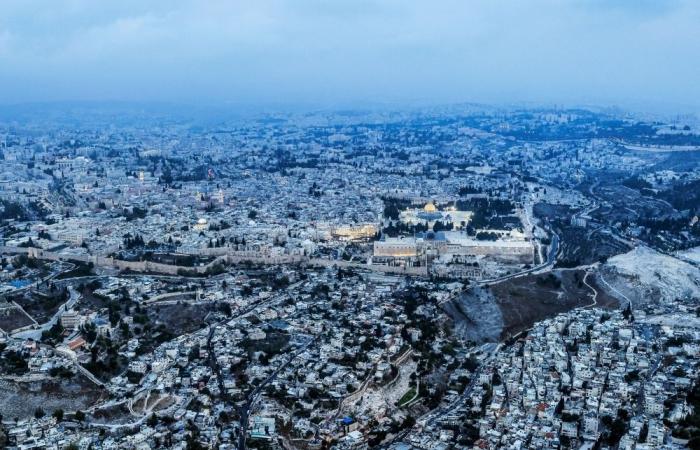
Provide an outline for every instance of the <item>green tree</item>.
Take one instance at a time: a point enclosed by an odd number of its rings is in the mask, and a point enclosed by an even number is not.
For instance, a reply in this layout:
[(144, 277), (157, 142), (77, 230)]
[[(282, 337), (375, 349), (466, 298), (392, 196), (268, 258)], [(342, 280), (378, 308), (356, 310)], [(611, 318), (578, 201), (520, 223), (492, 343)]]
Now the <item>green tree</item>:
[(56, 418), (57, 421), (60, 422), (62, 421), (64, 416), (64, 412), (61, 408), (57, 409), (53, 412), (53, 417)]

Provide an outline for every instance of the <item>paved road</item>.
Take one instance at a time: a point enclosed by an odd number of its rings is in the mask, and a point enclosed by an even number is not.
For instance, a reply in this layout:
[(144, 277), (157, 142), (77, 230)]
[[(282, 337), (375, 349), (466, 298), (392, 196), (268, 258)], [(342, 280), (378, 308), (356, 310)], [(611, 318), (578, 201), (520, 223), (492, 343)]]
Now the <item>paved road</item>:
[(492, 349), (484, 360), (479, 366), (471, 377), (469, 384), (461, 395), (447, 406), (439, 408), (422, 417), (420, 420), (424, 422), (426, 426), (432, 425), (442, 417), (452, 412), (464, 403), (471, 393), (475, 386), (483, 368), (494, 358), (502, 344), (498, 344)]
[[(559, 246), (559, 238), (557, 234), (553, 232), (552, 242), (547, 257), (547, 261), (537, 266), (515, 273), (495, 278), (477, 281), (476, 284), (482, 286), (499, 283), (511, 279), (520, 277), (537, 272), (553, 268), (553, 267), (556, 262), (556, 257)], [(438, 304), (438, 306), (450, 301), (454, 298), (452, 297), (447, 297)]]
[(64, 304), (60, 306), (50, 320), (40, 325), (36, 328), (11, 334), (11, 337), (21, 339), (33, 339), (37, 341), (40, 340), (43, 331), (48, 331), (53, 325), (57, 323), (63, 313), (72, 308), (79, 299), (82, 296), (71, 286), (69, 289), (69, 298)]
[[(456, 399), (447, 405), (434, 409), (417, 420), (417, 424), (422, 424), (425, 426), (431, 426), (437, 421), (446, 415), (450, 413), (462, 405), (471, 394), (472, 390), (477, 386), (477, 381), (482, 369), (491, 361), (500, 349), (503, 344), (487, 344), (494, 347), (489, 352), (487, 357), (482, 362), (471, 377), (470, 382), (461, 395)], [(392, 447), (393, 445), (402, 441), (410, 434), (413, 428), (409, 428), (399, 433), (389, 442), (376, 448), (385, 449)]]
[(601, 281), (611, 290), (627, 301), (632, 308), (633, 303), (631, 299), (630, 299), (624, 294), (614, 287), (607, 282), (604, 277), (602, 271), (599, 274)]
[(559, 243), (559, 238), (557, 234), (553, 232), (552, 241), (547, 257), (547, 261), (539, 265), (523, 271), (491, 279), (477, 281), (479, 285), (498, 283), (510, 279), (523, 276), (535, 272), (553, 267), (556, 261), (556, 255), (558, 251)]
[(248, 426), (249, 415), (255, 403), (259, 400), (260, 394), (263, 388), (277, 377), (279, 373), (293, 361), (299, 354), (307, 349), (319, 339), (320, 335), (310, 340), (307, 344), (298, 349), (282, 364), (276, 369), (248, 395), (246, 403), (241, 409), (240, 416), (240, 431), (238, 447), (239, 450), (246, 450), (246, 438)]
[(104, 383), (96, 377), (79, 362), (76, 357), (75, 353), (69, 350), (64, 350), (58, 347), (52, 349), (57, 353), (65, 357), (70, 360), (77, 369), (92, 382), (99, 386), (105, 386), (105, 383)]

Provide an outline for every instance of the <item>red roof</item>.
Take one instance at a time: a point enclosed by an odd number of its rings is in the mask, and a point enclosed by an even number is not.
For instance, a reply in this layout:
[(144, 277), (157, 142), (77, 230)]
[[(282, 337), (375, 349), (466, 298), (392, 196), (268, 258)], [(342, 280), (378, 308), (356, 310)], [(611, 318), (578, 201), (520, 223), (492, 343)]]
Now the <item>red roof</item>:
[(85, 345), (86, 343), (85, 339), (81, 336), (68, 343), (68, 347), (72, 350), (74, 350), (81, 347)]

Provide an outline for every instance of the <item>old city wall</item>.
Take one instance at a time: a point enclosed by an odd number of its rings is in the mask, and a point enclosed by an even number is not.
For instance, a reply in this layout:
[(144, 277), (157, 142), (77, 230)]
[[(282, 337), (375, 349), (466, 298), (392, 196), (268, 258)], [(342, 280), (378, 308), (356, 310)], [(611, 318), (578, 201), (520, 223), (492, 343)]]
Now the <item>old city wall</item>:
[(238, 264), (243, 263), (280, 265), (285, 264), (306, 264), (322, 267), (334, 267), (363, 268), (385, 273), (421, 276), (427, 276), (427, 267), (407, 267), (371, 266), (354, 262), (330, 260), (299, 255), (268, 255), (253, 251), (230, 251), (221, 255), (211, 262), (203, 266), (190, 267), (165, 264), (147, 261), (128, 261), (94, 255), (63, 255), (37, 248), (16, 247), (0, 246), (0, 254), (26, 254), (32, 258), (53, 261), (72, 261), (81, 262), (86, 264), (91, 263), (98, 267), (106, 267), (137, 272), (153, 272), (171, 275), (176, 275), (183, 272), (205, 273), (218, 264)]

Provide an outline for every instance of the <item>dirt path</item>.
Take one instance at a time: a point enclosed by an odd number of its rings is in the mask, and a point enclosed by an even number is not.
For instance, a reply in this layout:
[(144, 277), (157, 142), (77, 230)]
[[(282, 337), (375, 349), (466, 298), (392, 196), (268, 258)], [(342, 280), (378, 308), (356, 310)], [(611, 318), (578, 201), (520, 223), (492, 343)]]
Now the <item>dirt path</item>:
[(591, 272), (590, 271), (586, 271), (586, 273), (583, 279), (583, 283), (593, 291), (593, 295), (592, 302), (588, 307), (593, 307), (597, 305), (597, 302), (598, 292), (593, 286), (588, 283), (588, 278)]
[(602, 273), (603, 272), (599, 272), (599, 275), (602, 282), (612, 291), (621, 297), (629, 303), (631, 307), (633, 304), (632, 300), (630, 299), (624, 294), (607, 282), (604, 277)]

